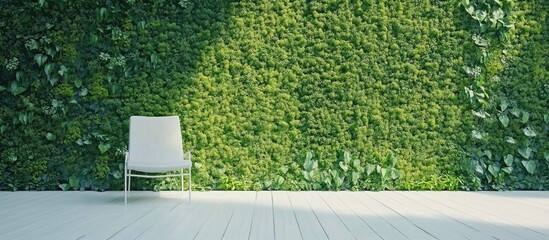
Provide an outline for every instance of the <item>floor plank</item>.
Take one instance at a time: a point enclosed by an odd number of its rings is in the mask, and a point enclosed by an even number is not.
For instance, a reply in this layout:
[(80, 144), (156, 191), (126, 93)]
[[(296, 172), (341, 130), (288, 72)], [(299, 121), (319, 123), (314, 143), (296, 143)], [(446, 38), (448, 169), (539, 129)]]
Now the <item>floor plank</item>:
[(328, 204), (330, 208), (337, 216), (351, 233), (355, 239), (369, 239), (374, 240), (383, 239), (367, 224), (346, 204), (342, 201), (339, 193), (327, 192), (319, 192), (322, 199)]
[[(453, 217), (449, 215), (442, 212), (436, 211), (433, 206), (427, 205), (422, 204), (421, 201), (417, 201), (407, 196), (412, 194), (401, 195), (399, 192), (387, 192), (386, 195), (396, 201), (405, 202), (411, 205), (413, 209), (424, 214), (423, 222), (425, 222), (429, 225), (434, 225), (434, 227), (438, 227), (448, 234), (448, 231), (451, 231), (462, 236), (467, 239), (474, 240), (483, 240), (496, 239), (491, 236), (477, 230), (478, 229), (473, 228)], [(432, 235), (437, 235), (433, 233)]]
[(274, 219), (274, 223), (275, 231), (274, 235), (276, 239), (302, 239), (296, 216), (292, 208), (291, 202), (287, 192), (281, 192), (277, 191), (272, 193), (273, 197)]
[(219, 204), (221, 205), (219, 210), (215, 211), (215, 215), (211, 215), (211, 217), (204, 223), (204, 227), (200, 231), (195, 237), (194, 239), (202, 239), (206, 240), (213, 239), (222, 239), (222, 238), (233, 215), (238, 202), (242, 199), (243, 195), (241, 194), (227, 194), (227, 197)]
[(193, 195), (192, 203), (190, 204), (184, 200), (179, 203), (176, 207), (172, 209), (164, 216), (160, 216), (152, 225), (139, 235), (136, 239), (168, 239), (168, 235), (174, 231), (179, 223), (188, 219), (191, 214), (204, 203), (205, 195), (201, 194), (196, 194), (198, 195)]
[(410, 192), (407, 194), (400, 194), (410, 199), (429, 207), (434, 210), (440, 213), (451, 217), (465, 224), (469, 227), (489, 236), (484, 239), (494, 238), (502, 240), (511, 240), (515, 239), (518, 240), (522, 239), (526, 239), (507, 230), (507, 229), (494, 224), (490, 224), (484, 221), (482, 217), (478, 215), (468, 213), (467, 211), (462, 208), (457, 208), (453, 205), (446, 202), (441, 202), (435, 201), (435, 199), (429, 196), (424, 195), (419, 192)]
[(256, 196), (256, 200), (254, 206), (254, 210), (253, 219), (250, 231), (249, 238), (250, 239), (267, 240), (274, 239), (274, 233), (273, 210), (273, 205), (271, 192), (258, 192)]
[[(202, 231), (208, 231), (210, 228), (210, 226), (206, 225), (207, 221), (218, 216), (219, 211), (224, 208), (223, 203), (229, 199), (229, 192), (212, 192), (207, 195), (209, 195), (208, 199), (201, 204), (191, 214), (177, 225), (174, 231), (173, 231), (168, 235), (167, 239), (194, 239)], [(198, 195), (198, 193), (193, 193), (193, 196)]]
[[(549, 216), (549, 211), (539, 208), (531, 206), (528, 204), (518, 204), (514, 202), (514, 198), (509, 199), (509, 201), (501, 201), (500, 204), (494, 205), (490, 205), (493, 209), (497, 211), (507, 218), (507, 217), (515, 219), (516, 221), (531, 227), (543, 233), (544, 235), (549, 236), (549, 231), (544, 230), (543, 227), (547, 225), (547, 216)], [(485, 204), (496, 201), (501, 195), (488, 194), (480, 193), (481, 194), (476, 194), (480, 200)]]
[[(51, 234), (55, 234), (64, 231), (64, 228), (69, 226), (77, 221), (81, 221), (84, 217), (81, 213), (94, 209), (101, 208), (104, 200), (110, 201), (110, 197), (108, 195), (104, 195), (97, 197), (93, 197), (89, 199), (84, 197), (90, 193), (83, 194), (71, 193), (64, 193), (65, 197), (55, 199), (55, 204), (44, 209), (42, 205), (39, 209), (34, 206), (26, 206), (30, 209), (32, 209), (39, 214), (30, 213), (29, 216), (36, 216), (35, 220), (28, 221), (25, 219), (18, 221), (20, 226), (13, 229), (17, 229), (1, 236), (4, 239), (38, 239)], [(79, 238), (81, 235), (77, 234)]]
[(486, 205), (478, 199), (474, 193), (469, 193), (464, 196), (458, 192), (433, 192), (428, 196), (435, 199), (439, 202), (444, 202), (464, 211), (468, 214), (480, 217), (485, 222), (490, 222), (491, 224), (495, 224), (504, 228), (516, 235), (529, 239), (548, 239), (544, 235), (525, 227), (515, 223), (514, 219), (503, 217), (492, 209), (492, 206), (505, 202), (505, 199), (501, 199), (497, 202), (492, 202), (488, 205)]
[(288, 194), (292, 208), (295, 214), (299, 229), (301, 233), (301, 237), (306, 240), (312, 240), (329, 239), (316, 216), (306, 200), (305, 199), (302, 192), (289, 192)]
[[(137, 192), (132, 193), (132, 197), (128, 200), (128, 204), (126, 207), (123, 202), (123, 198), (117, 203), (119, 207), (115, 212), (115, 216), (111, 221), (94, 222), (88, 227), (92, 230), (83, 235), (80, 239), (109, 239), (138, 221), (151, 213), (162, 204), (165, 199), (158, 199), (158, 196), (146, 196), (145, 194)], [(95, 214), (92, 212), (88, 212), (89, 215)]]
[(284, 191), (270, 192), (194, 192), (191, 204), (180, 192), (150, 192), (132, 191), (127, 207), (123, 200), (123, 192), (72, 192), (0, 192), (0, 239), (304, 239), (383, 239), (398, 240), (421, 239), (463, 239), (476, 240), (493, 239), (508, 240), (537, 239), (542, 240), (549, 239), (549, 223), (546, 219), (549, 214), (549, 192), (325, 192), (288, 192)]
[(237, 192), (241, 197), (236, 206), (232, 217), (228, 225), (222, 238), (227, 240), (236, 239), (248, 239), (250, 232), (254, 213), (254, 209), (253, 207), (257, 196), (257, 192), (250, 191), (248, 192)]
[(356, 238), (353, 235), (345, 225), (321, 197), (317, 192), (303, 192), (304, 196), (308, 203), (311, 207), (322, 227), (329, 239), (352, 239)]
[[(353, 210), (359, 216), (380, 236), (384, 239), (418, 239), (418, 236), (427, 238), (428, 236), (419, 230), (404, 218), (368, 196), (378, 194), (373, 192), (360, 193), (348, 192), (342, 192), (342, 200), (348, 204)], [(411, 234), (408, 237), (405, 233)]]

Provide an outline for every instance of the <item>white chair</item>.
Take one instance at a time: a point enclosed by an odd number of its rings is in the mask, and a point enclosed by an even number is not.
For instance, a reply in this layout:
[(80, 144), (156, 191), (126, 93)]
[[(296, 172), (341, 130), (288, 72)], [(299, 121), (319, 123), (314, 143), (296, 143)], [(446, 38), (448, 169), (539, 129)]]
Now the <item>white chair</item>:
[[(184, 190), (184, 176), (188, 176), (189, 197), (189, 204), (191, 200), (191, 169), (192, 165), (190, 152), (183, 153), (182, 144), (182, 137), (180, 127), (180, 121), (178, 116), (154, 117), (130, 116), (129, 145), (125, 161), (125, 204), (127, 204), (127, 198), (130, 191), (131, 177), (140, 177), (151, 178), (181, 176), (182, 193)], [(151, 175), (137, 174), (132, 173), (132, 170), (140, 172), (151, 173), (163, 173), (178, 170), (182, 172), (175, 174)], [(188, 172), (183, 170), (188, 168)]]

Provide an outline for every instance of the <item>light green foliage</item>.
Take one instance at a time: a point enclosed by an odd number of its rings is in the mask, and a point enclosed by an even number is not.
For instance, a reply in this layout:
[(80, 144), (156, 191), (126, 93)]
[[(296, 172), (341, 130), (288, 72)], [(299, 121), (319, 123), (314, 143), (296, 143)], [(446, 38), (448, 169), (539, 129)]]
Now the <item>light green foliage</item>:
[[(533, 2), (488, 1), (490, 8), (475, 1), (407, 1), (388, 0), (378, 1), (224, 1), (220, 0), (142, 1), (125, 0), (29, 1), (8, 0), (1, 5), (0, 16), (11, 21), (0, 21), (0, 126), (0, 190), (27, 189), (122, 189), (121, 166), (128, 139), (128, 120), (131, 115), (180, 115), (184, 148), (193, 154), (193, 184), (197, 189), (272, 190), (457, 189), (461, 187), (490, 188), (495, 178), (500, 186), (511, 188), (545, 188), (543, 177), (548, 171), (541, 157), (547, 152), (547, 113), (548, 80), (546, 3)], [(131, 182), (136, 189), (180, 189), (179, 179), (137, 179)], [(539, 161), (532, 175), (521, 161)], [(472, 102), (480, 105), (471, 109), (468, 99), (461, 96), (466, 86)], [(524, 158), (517, 149), (532, 148), (531, 159)], [(506, 38), (510, 46), (503, 49), (496, 39)], [(474, 167), (471, 155), (484, 159)], [(483, 172), (483, 179), (474, 173), (475, 168)], [(479, 79), (483, 84), (471, 85), (472, 79)], [(514, 160), (503, 160), (509, 153)], [(475, 146), (479, 151), (467, 151)]]

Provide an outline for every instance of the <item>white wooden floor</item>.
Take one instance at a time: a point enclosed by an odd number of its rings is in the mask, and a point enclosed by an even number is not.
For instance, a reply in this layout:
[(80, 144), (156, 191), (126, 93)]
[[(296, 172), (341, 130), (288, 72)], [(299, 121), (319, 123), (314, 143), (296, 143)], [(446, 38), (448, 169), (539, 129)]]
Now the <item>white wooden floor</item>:
[(188, 203), (186, 194), (175, 192), (132, 192), (127, 208), (123, 201), (123, 192), (0, 192), (0, 239), (184, 239), (291, 239), (386, 239), (390, 240), (409, 239), (540, 239), (549, 240), (549, 192), (283, 192), (193, 192), (192, 204)]

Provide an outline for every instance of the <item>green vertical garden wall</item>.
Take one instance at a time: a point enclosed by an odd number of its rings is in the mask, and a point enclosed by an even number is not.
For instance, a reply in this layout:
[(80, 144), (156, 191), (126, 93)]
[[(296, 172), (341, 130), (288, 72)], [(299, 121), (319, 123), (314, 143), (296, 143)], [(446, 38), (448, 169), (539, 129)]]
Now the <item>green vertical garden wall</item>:
[[(91, 1), (49, 0), (25, 1), (8, 0), (0, 2), (0, 190), (64, 189), (120, 190), (123, 183), (123, 152), (127, 149), (129, 116), (134, 115), (180, 115), (183, 134), (183, 148), (193, 153), (193, 182), (197, 189), (381, 190), (386, 189), (546, 189), (549, 185), (549, 28), (549, 3), (545, 1), (428, 1), (367, 0), (309, 1), (96, 0)], [(177, 180), (138, 180), (133, 187), (140, 189), (172, 189), (180, 187)]]

